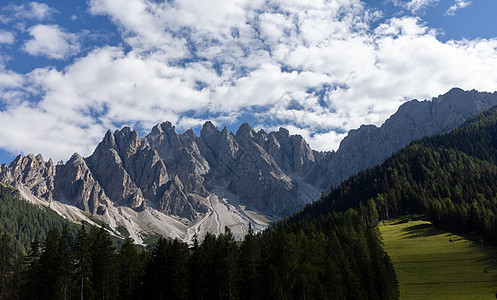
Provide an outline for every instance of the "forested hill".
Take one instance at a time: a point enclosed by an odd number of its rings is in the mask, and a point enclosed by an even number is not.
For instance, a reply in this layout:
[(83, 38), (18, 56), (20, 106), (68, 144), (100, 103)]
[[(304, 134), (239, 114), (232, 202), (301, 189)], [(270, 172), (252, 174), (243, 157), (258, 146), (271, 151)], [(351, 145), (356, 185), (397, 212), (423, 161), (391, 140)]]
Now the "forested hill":
[(496, 243), (497, 241), (497, 107), (493, 108), (468, 120), (459, 128), (443, 135), (418, 140), (393, 155), (380, 165), (362, 172), (344, 181), (337, 188), (333, 187), (330, 194), (324, 195), (317, 201), (296, 213), (285, 221), (290, 223), (305, 219), (309, 220), (333, 211), (344, 211), (350, 208), (356, 208), (362, 216), (365, 222), (374, 225), (380, 219), (386, 219), (408, 213), (417, 213), (424, 214), (439, 228), (459, 233), (475, 232)]
[(0, 184), (0, 235), (5, 234), (12, 244), (12, 247), (17, 254), (26, 254), (33, 239), (43, 240), (49, 231), (55, 228), (61, 229), (66, 226), (71, 234), (75, 235), (79, 227), (75, 224), (70, 222), (59, 215), (53, 210), (37, 206), (26, 201), (21, 198), (17, 190), (4, 184)]

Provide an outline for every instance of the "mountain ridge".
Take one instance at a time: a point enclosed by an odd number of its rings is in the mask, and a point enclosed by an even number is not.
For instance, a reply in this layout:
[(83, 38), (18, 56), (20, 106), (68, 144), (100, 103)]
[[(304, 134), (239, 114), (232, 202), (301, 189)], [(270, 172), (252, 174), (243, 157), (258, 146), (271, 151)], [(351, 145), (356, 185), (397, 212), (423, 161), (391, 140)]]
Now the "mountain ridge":
[(234, 135), (225, 128), (220, 130), (209, 121), (204, 124), (198, 137), (191, 129), (179, 135), (172, 123), (166, 121), (153, 127), (149, 134), (141, 138), (136, 130), (127, 127), (113, 131), (109, 130), (91, 155), (85, 159), (76, 153), (65, 163), (54, 165), (51, 160), (45, 162), (41, 155), (20, 155), (8, 166), (4, 164), (0, 166), (0, 181), (17, 187), (48, 203), (60, 202), (100, 216), (114, 227), (125, 226), (137, 242), (150, 232), (170, 234), (185, 240), (207, 232), (222, 233), (225, 226), (229, 226), (235, 235), (242, 236), (247, 232), (249, 222), (256, 230), (261, 230), (272, 221), (291, 214), (319, 197), (321, 192), (363, 169), (379, 164), (392, 153), (417, 138), (442, 133), (459, 126), (471, 115), (497, 105), (497, 93), (466, 91), (456, 88), (430, 101), (407, 101), (380, 127), (365, 125), (349, 132), (337, 151), (321, 152), (313, 150), (300, 135), (291, 135), (284, 127), (275, 132), (255, 131), (245, 122)]
[(323, 195), (319, 200), (308, 205), (284, 221), (289, 223), (305, 220), (312, 220), (336, 211), (345, 211), (352, 208), (358, 211), (362, 216), (365, 224), (376, 227), (379, 219), (384, 220), (411, 213), (423, 215), (435, 226), (446, 231), (475, 235), (492, 243), (497, 243), (497, 216), (497, 199), (495, 195), (497, 178), (497, 105), (490, 109), (469, 119), (461, 126), (451, 131), (435, 136), (427, 137), (414, 141), (388, 158), (384, 163), (360, 172), (344, 181), (327, 195)]

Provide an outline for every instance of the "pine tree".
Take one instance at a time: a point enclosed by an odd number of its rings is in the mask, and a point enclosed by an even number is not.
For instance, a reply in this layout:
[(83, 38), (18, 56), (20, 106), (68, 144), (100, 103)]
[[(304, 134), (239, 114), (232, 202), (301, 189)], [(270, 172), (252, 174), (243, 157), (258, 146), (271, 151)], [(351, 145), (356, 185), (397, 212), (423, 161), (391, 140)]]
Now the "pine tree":
[(262, 251), (260, 241), (260, 239), (256, 237), (250, 223), (249, 224), (249, 229), (240, 248), (240, 269), (241, 273), (240, 294), (240, 299), (260, 299), (264, 294), (264, 290), (261, 289), (263, 285), (263, 272), (262, 263), (263, 265), (262, 256)]
[(92, 276), (92, 272), (91, 268), (92, 264), (91, 249), (91, 242), (86, 231), (84, 223), (82, 222), (80, 230), (78, 231), (75, 248), (75, 271), (74, 275), (76, 284), (74, 294), (79, 295), (78, 299), (92, 299), (93, 295), (93, 289), (91, 280)]
[(105, 228), (101, 227), (100, 229), (96, 228), (91, 230), (92, 248), (92, 279), (95, 295), (98, 299), (102, 299), (104, 300), (117, 298), (118, 288), (115, 250), (112, 244), (109, 234)]
[(69, 232), (67, 226), (64, 226), (59, 241), (58, 246), (57, 253), (59, 257), (60, 269), (60, 278), (58, 282), (58, 293), (61, 299), (67, 300), (71, 295), (71, 291), (73, 290), (72, 283), (74, 267), (73, 257), (71, 249), (73, 242)]
[(119, 258), (120, 289), (119, 294), (121, 299), (136, 299), (138, 295), (137, 296), (139, 285), (139, 280), (142, 274), (142, 264), (139, 253), (129, 238), (126, 239), (120, 250), (118, 260)]
[(176, 239), (172, 240), (160, 238), (154, 248), (147, 269), (146, 288), (147, 292), (151, 292), (150, 296), (159, 299), (188, 299), (188, 284), (189, 280), (188, 267), (190, 252), (188, 245)]
[(217, 239), (217, 245), (214, 258), (214, 261), (217, 266), (215, 276), (217, 280), (217, 289), (219, 292), (219, 297), (222, 299), (236, 299), (238, 296), (238, 290), (240, 274), (239, 273), (238, 263), (239, 257), (238, 248), (230, 229), (226, 225), (224, 234), (220, 234)]
[(59, 299), (60, 293), (59, 289), (61, 285), (60, 281), (63, 273), (63, 267), (62, 262), (58, 254), (60, 239), (61, 241), (61, 235), (59, 230), (56, 228), (48, 233), (43, 245), (40, 257), (40, 275), (42, 275), (40, 279), (39, 293), (43, 299)]
[(10, 244), (10, 240), (9, 236), (5, 233), (3, 233), (0, 238), (0, 299), (8, 299), (14, 291), (10, 287), (12, 277), (13, 273), (13, 269), (14, 255)]
[(40, 273), (41, 275), (40, 264), (41, 249), (39, 239), (34, 239), (32, 243), (29, 251), (24, 262), (25, 267), (25, 271), (21, 275), (21, 289), (20, 294), (23, 299), (40, 299), (41, 296), (38, 290), (40, 286)]
[(202, 265), (201, 256), (201, 251), (199, 243), (196, 234), (194, 235), (193, 244), (190, 250), (191, 254), (190, 258), (188, 262), (188, 266), (189, 278), (188, 277), (189, 294), (188, 299), (203, 299), (202, 294), (202, 285), (205, 280), (203, 277), (203, 270), (205, 267), (205, 265)]

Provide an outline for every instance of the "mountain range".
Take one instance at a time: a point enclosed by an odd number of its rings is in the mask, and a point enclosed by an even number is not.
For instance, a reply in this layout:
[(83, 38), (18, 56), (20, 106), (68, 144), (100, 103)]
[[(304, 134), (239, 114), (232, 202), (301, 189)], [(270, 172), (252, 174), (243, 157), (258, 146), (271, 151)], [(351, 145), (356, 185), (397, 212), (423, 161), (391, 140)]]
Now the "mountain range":
[(281, 128), (276, 132), (255, 131), (245, 122), (234, 134), (226, 129), (219, 130), (210, 121), (204, 124), (198, 137), (191, 129), (179, 134), (170, 122), (156, 125), (146, 137), (140, 137), (136, 130), (126, 127), (113, 132), (109, 130), (91, 156), (84, 158), (76, 153), (65, 163), (54, 164), (52, 160), (45, 161), (41, 155), (20, 155), (8, 165), (0, 165), (0, 182), (16, 187), (25, 199), (51, 208), (72, 221), (85, 220), (93, 224), (97, 220), (105, 222), (116, 235), (129, 235), (137, 243), (144, 243), (147, 237), (158, 234), (189, 241), (196, 235), (203, 236), (207, 231), (218, 235), (227, 225), (236, 237), (244, 236), (250, 223), (255, 230), (261, 230), (271, 222), (289, 215), (315, 200), (324, 192), (360, 171), (381, 163), (393, 153), (418, 138), (440, 134), (460, 126), (469, 117), (497, 105), (497, 93), (466, 91), (455, 88), (445, 94), (431, 100), (406, 102), (381, 127), (365, 125), (349, 132), (337, 151), (321, 152), (312, 150), (302, 136), (289, 134), (288, 130)]

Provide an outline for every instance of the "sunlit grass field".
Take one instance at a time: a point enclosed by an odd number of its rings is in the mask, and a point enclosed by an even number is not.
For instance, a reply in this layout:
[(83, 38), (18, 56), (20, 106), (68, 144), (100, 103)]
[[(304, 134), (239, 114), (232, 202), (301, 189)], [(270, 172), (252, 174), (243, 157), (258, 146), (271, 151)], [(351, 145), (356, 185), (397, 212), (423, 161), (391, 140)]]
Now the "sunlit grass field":
[[(409, 221), (405, 219), (389, 221), (379, 226), (382, 234), (386, 250), (392, 260), (399, 279), (401, 299), (496, 299), (497, 287), (497, 253), (496, 248), (480, 244), (460, 236), (434, 229), (428, 221)], [(453, 243), (448, 240), (452, 239)]]

